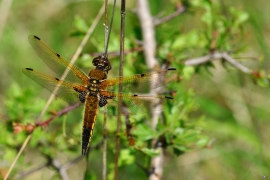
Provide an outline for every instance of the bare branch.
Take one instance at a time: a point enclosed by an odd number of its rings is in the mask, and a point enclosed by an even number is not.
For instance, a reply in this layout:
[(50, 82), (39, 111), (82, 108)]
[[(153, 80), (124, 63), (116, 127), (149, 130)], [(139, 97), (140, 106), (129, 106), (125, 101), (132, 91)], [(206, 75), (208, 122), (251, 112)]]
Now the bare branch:
[(143, 37), (143, 45), (144, 53), (146, 60), (147, 66), (151, 69), (158, 65), (158, 63), (156, 59), (155, 60), (156, 50), (156, 45), (155, 34), (154, 25), (151, 14), (149, 9), (148, 2), (147, 0), (137, 0), (137, 14), (139, 18), (141, 24)]
[[(61, 165), (59, 161), (47, 155), (45, 155), (47, 162), (40, 166), (32, 169), (26, 172), (20, 174), (16, 179), (21, 179), (34, 173), (44, 168), (45, 167), (53, 167), (58, 170), (62, 178), (67, 180), (68, 178), (66, 171), (73, 165), (80, 161), (80, 160), (84, 159), (84, 156), (80, 155), (63, 165)], [(96, 150), (100, 149), (102, 142), (100, 142), (95, 145), (96, 146), (91, 146), (89, 147), (89, 151), (93, 149), (97, 149)]]
[[(125, 55), (135, 52), (141, 52), (143, 50), (142, 47), (139, 46), (134, 48), (126, 50), (125, 49), (124, 55)], [(113, 52), (108, 52), (108, 56), (110, 56), (110, 59), (113, 58), (120, 56), (120, 51), (111, 51)], [(102, 54), (104, 53), (102, 52), (96, 52), (88, 54), (93, 57), (96, 57), (101, 55)]]
[(185, 12), (185, 10), (186, 10), (184, 6), (180, 6), (176, 11), (171, 14), (159, 19), (155, 19), (154, 21), (154, 25), (157, 26), (158, 26), (173, 19), (181, 14)]
[[(148, 4), (148, 0), (137, 0), (137, 14), (139, 18), (142, 29), (143, 39), (143, 45), (144, 53), (147, 65), (149, 69), (153, 69), (153, 68), (158, 66), (158, 63), (155, 57), (156, 53), (156, 44), (154, 24), (152, 18)], [(163, 173), (164, 156), (163, 152), (164, 150), (160, 147), (156, 148), (155, 149), (155, 150), (161, 152), (159, 156), (153, 157), (151, 160), (151, 167), (154, 171), (154, 172), (150, 174), (149, 179), (152, 180), (156, 180), (161, 178)], [(158, 119), (160, 115), (160, 112), (156, 111), (155, 112), (153, 107), (152, 112), (151, 123), (152, 129), (155, 129), (158, 123)], [(155, 142), (156, 144), (157, 139), (152, 140), (152, 147), (154, 147)], [(151, 90), (151, 93), (158, 93), (153, 91), (155, 91), (156, 90)], [(161, 106), (161, 104), (157, 106), (156, 107), (156, 108), (160, 108), (158, 106)]]
[(58, 170), (60, 175), (63, 180), (69, 180), (69, 177), (68, 176), (65, 168), (61, 168), (63, 167), (60, 162), (56, 159), (53, 159), (51, 163), (51, 166)]
[[(120, 43), (120, 53), (119, 72), (119, 76), (123, 76), (124, 57), (124, 49), (125, 31), (125, 22), (126, 4), (126, 0), (121, 0), (121, 24)], [(114, 175), (114, 179), (117, 180), (118, 178), (118, 160), (120, 152), (120, 139), (119, 134), (121, 127), (121, 108), (122, 100), (120, 97), (118, 105), (117, 122), (116, 139), (115, 154)], [(119, 93), (122, 93), (123, 87), (123, 86), (120, 80), (119, 87)]]
[(34, 168), (33, 169), (26, 172), (21, 173), (18, 177), (14, 178), (17, 179), (19, 180), (24, 178), (42, 169), (48, 166), (50, 164), (46, 163), (42, 165)]
[(54, 114), (53, 115), (52, 117), (47, 120), (43, 122), (38, 122), (34, 125), (36, 125), (36, 127), (41, 126), (46, 126), (53, 120), (57, 117), (67, 113), (72, 110), (76, 108), (81, 105), (83, 104), (79, 102), (71, 106), (69, 106), (58, 112)]
[(202, 64), (215, 60), (221, 59), (229, 63), (237, 69), (245, 73), (250, 74), (252, 73), (252, 70), (248, 68), (241, 64), (231, 57), (228, 53), (224, 52), (223, 53), (217, 52), (213, 52), (215, 53), (208, 54), (208, 55), (193, 59), (186, 60), (184, 64), (187, 66), (193, 66)]
[[(102, 155), (103, 153), (102, 162), (102, 180), (106, 180), (107, 178), (107, 106), (105, 106), (104, 109), (103, 129), (103, 150)], [(104, 31), (105, 36), (104, 37), (104, 57), (108, 57), (108, 52), (107, 54), (108, 49), (109, 39), (108, 33), (112, 31), (109, 31), (108, 28), (108, 0), (105, 0), (105, 17), (104, 22), (105, 26)], [(111, 15), (114, 16), (114, 15), (115, 14)], [(112, 22), (111, 25), (112, 27)], [(111, 26), (110, 28), (112, 28)]]

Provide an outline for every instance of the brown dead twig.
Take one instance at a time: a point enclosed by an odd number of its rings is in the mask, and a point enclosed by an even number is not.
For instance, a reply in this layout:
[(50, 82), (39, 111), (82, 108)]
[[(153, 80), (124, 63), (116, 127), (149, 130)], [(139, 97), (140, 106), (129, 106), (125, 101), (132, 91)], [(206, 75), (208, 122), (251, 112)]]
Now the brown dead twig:
[(29, 134), (31, 134), (36, 128), (41, 127), (45, 127), (49, 125), (49, 123), (57, 117), (68, 113), (70, 111), (76, 108), (82, 104), (82, 103), (79, 102), (75, 104), (67, 107), (57, 112), (52, 114), (52, 116), (48, 119), (44, 121), (40, 122), (36, 122), (35, 124), (29, 124), (29, 123), (25, 125), (26, 124), (14, 123), (13, 126), (13, 130), (15, 134), (16, 134), (24, 130), (25, 131)]

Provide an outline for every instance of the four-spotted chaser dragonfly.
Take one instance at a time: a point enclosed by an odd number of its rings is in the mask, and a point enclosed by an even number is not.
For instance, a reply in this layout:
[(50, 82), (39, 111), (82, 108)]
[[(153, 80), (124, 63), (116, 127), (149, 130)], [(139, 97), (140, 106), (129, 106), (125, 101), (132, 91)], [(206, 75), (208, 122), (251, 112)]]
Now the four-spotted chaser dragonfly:
[[(98, 110), (98, 107), (102, 107), (108, 104), (118, 104), (119, 100), (132, 112), (136, 114), (142, 108), (152, 106), (161, 102), (167, 100), (176, 105), (178, 102), (171, 97), (162, 95), (158, 95), (123, 93), (118, 93), (116, 90), (121, 82), (123, 85), (124, 89), (131, 90), (136, 86), (144, 87), (149, 86), (150, 89), (154, 89), (177, 79), (182, 75), (182, 71), (178, 71), (174, 68), (170, 68), (163, 70), (142, 74), (107, 79), (107, 72), (111, 69), (111, 65), (109, 61), (101, 56), (94, 58), (92, 62), (96, 69), (91, 70), (88, 75), (74, 65), (70, 63), (57, 53), (38, 37), (31, 35), (27, 38), (35, 51), (47, 66), (60, 76), (62, 76), (65, 71), (69, 70), (64, 80), (48, 75), (30, 68), (24, 68), (22, 72), (42, 86), (70, 104), (74, 104), (79, 102), (84, 103), (84, 119), (82, 129), (82, 155), (86, 154), (91, 140)], [(56, 93), (55, 88), (59, 88)]]

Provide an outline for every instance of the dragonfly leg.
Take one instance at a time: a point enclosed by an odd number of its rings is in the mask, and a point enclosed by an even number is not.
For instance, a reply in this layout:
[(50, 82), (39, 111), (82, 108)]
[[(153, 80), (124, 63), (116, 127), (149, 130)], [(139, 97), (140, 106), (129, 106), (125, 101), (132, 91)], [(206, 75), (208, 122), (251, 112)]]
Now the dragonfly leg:
[(102, 107), (106, 105), (107, 103), (107, 97), (101, 95), (99, 98), (99, 106)]
[(81, 91), (83, 92), (80, 92), (78, 96), (80, 101), (80, 102), (84, 103), (86, 99), (87, 92), (85, 91)]

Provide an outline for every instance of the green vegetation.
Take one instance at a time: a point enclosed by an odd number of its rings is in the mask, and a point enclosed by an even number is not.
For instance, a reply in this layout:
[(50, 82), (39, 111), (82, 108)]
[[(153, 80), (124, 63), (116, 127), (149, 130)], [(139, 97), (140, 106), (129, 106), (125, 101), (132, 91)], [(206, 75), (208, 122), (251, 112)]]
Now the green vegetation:
[[(190, 180), (209, 179), (214, 180), (241, 179), (250, 180), (270, 177), (269, 142), (270, 112), (266, 109), (270, 106), (269, 95), (269, 50), (268, 46), (269, 10), (270, 2), (199, 0), (182, 1), (174, 0), (154, 0), (149, 2), (152, 15), (158, 20), (176, 11), (178, 7), (184, 7), (185, 11), (174, 18), (155, 27), (156, 47), (156, 57), (160, 67), (165, 64), (182, 70), (184, 74), (181, 80), (172, 83), (165, 89), (179, 101), (178, 106), (173, 106), (169, 103), (164, 104), (164, 110), (155, 129), (151, 128), (151, 117), (146, 115), (130, 116), (132, 137), (127, 137), (125, 120), (123, 116), (120, 133), (121, 145), (118, 161), (119, 171), (119, 179), (147, 179), (147, 173), (151, 167), (151, 159), (160, 155), (160, 151), (151, 148), (153, 138), (163, 143), (165, 155), (163, 166), (163, 178)], [(0, 41), (0, 65), (1, 69), (0, 94), (0, 179), (4, 177), (48, 100), (50, 93), (23, 74), (21, 69), (27, 67), (55, 76), (53, 72), (43, 63), (33, 50), (27, 39), (28, 35), (37, 35), (67, 60), (71, 59), (89, 27), (93, 22), (103, 2), (99, 1), (46, 1), (42, 2), (28, 0), (26, 1), (14, 1), (10, 8)], [(56, 163), (65, 164), (70, 162), (81, 154), (81, 128), (83, 113), (82, 106), (54, 119), (46, 126), (35, 128), (30, 140), (11, 173), (10, 178), (20, 178), (29, 173), (24, 179), (63, 179), (57, 167)], [(127, 1), (125, 50), (129, 53), (125, 56), (124, 75), (132, 75), (149, 71), (142, 48), (143, 33), (141, 29), (141, 24), (134, 10), (137, 2)], [(69, 167), (67, 173), (70, 179), (102, 179), (102, 165), (103, 116), (101, 111), (98, 116), (91, 144), (91, 151), (88, 158), (81, 158)], [(92, 60), (97, 53), (102, 53), (104, 48), (104, 17), (98, 24), (75, 64), (87, 74), (92, 67)], [(118, 5), (116, 12), (109, 47), (109, 56), (113, 68), (109, 73), (109, 77), (118, 77), (120, 37), (120, 18)], [(114, 176), (115, 140), (117, 119), (115, 115), (107, 118), (107, 177), (112, 180)], [(68, 106), (65, 102), (55, 98), (40, 121), (45, 121)], [(128, 146), (130, 138), (134, 138), (136, 142), (134, 146)], [(39, 170), (30, 171), (40, 167), (44, 167)]]

